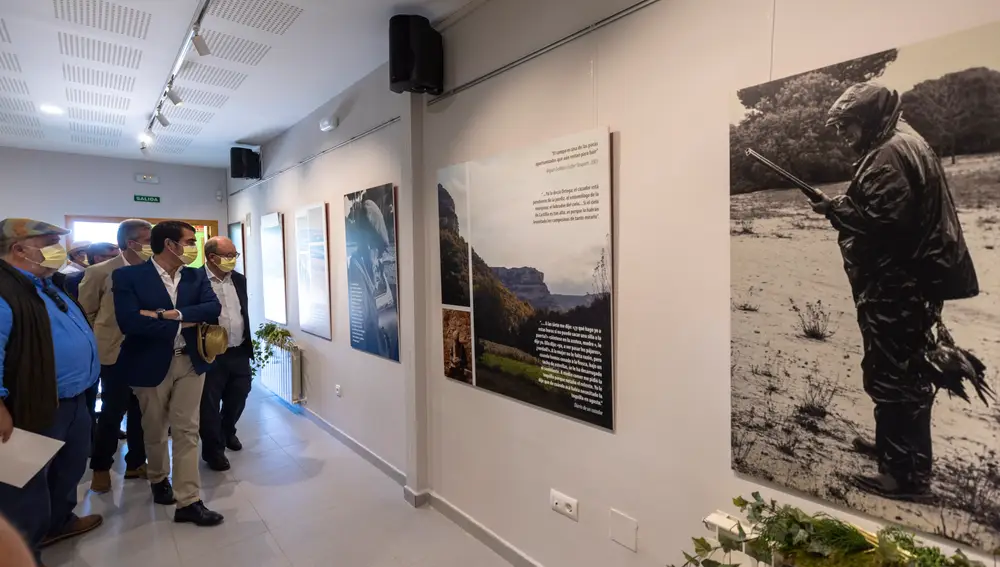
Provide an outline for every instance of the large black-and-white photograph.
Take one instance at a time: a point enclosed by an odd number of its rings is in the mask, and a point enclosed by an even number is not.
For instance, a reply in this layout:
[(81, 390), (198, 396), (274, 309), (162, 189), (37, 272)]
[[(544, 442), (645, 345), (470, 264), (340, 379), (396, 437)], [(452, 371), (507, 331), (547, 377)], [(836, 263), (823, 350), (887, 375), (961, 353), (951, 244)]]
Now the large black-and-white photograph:
[(397, 362), (399, 361), (399, 328), (396, 244), (395, 189), (392, 183), (345, 195), (344, 202), (350, 330), (351, 346), (356, 349)]
[(739, 90), (733, 97), (730, 127), (732, 466), (740, 474), (782, 485), (897, 523), (986, 550), (1000, 547), (1000, 413), (996, 401), (1000, 355), (1000, 279), (1000, 93), (1000, 26), (999, 22), (917, 44), (888, 50)]

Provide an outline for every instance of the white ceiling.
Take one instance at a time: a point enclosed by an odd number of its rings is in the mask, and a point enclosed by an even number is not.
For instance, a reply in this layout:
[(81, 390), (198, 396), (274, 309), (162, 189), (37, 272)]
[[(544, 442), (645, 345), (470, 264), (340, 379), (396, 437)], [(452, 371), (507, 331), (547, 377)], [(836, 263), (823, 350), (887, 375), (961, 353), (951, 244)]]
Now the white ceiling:
[[(231, 0), (212, 0), (201, 28), (213, 54), (203, 58), (191, 49), (174, 85), (185, 102), (180, 108), (164, 103), (170, 127), (155, 126), (156, 140), (147, 154), (140, 152), (138, 137), (144, 130), (201, 4), (199, 0), (0, 0), (0, 146), (4, 146), (218, 167), (226, 167), (232, 144), (262, 145), (388, 60), (388, 18), (395, 13), (418, 13), (437, 20), (459, 9), (470, 0)], [(41, 111), (48, 104), (64, 111), (60, 116)]]

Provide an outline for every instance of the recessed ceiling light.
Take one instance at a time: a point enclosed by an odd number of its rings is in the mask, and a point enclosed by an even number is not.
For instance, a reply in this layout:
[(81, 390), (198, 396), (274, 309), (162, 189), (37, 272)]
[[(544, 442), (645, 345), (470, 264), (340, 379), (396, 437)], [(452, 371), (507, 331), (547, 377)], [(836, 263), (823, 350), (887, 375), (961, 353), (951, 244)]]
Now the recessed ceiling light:
[(39, 110), (43, 113), (53, 115), (60, 115), (64, 113), (63, 109), (59, 107), (52, 105), (47, 104), (43, 104), (39, 106)]

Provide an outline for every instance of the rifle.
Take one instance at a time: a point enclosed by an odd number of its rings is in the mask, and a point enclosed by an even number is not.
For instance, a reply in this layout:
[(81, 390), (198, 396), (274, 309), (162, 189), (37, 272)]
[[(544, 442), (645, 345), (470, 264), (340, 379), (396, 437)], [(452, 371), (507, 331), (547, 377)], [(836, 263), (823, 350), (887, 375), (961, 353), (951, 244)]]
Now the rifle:
[(793, 175), (752, 149), (749, 148), (745, 150), (745, 155), (757, 161), (797, 187), (811, 202), (817, 203), (823, 200), (825, 196), (823, 192), (811, 186)]

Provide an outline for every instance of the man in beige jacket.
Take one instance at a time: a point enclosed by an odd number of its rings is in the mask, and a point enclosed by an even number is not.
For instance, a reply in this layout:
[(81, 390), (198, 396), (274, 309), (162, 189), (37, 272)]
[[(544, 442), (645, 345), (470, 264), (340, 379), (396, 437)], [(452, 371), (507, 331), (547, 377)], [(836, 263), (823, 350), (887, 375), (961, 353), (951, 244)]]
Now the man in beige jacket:
[(105, 493), (111, 490), (110, 471), (118, 445), (120, 423), (127, 412), (128, 417), (126, 430), (128, 451), (125, 457), (126, 465), (125, 479), (144, 479), (146, 456), (139, 404), (128, 383), (128, 377), (116, 374), (116, 364), (120, 348), (124, 338), (117, 324), (112, 291), (111, 274), (120, 267), (145, 263), (153, 255), (150, 248), (151, 224), (145, 220), (131, 219), (120, 223), (117, 238), (122, 254), (115, 258), (87, 268), (79, 292), (79, 301), (94, 329), (101, 364), (102, 408), (98, 422), (90, 464), (93, 471), (91, 490), (97, 493)]

